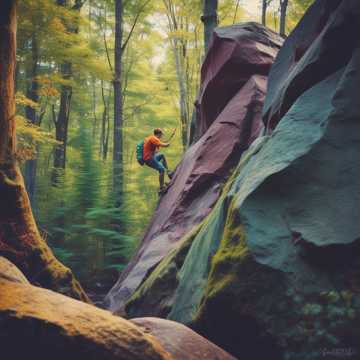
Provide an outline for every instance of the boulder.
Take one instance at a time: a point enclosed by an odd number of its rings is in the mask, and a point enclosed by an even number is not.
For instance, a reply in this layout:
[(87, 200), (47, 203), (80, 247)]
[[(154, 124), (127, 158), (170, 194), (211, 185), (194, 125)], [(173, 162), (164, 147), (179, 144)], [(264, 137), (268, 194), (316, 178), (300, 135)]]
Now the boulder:
[[(163, 291), (167, 318), (186, 324), (236, 357), (302, 360), (313, 360), (343, 356), (358, 359), (360, 331), (360, 224), (358, 220), (360, 209), (360, 108), (358, 97), (360, 82), (360, 42), (357, 35), (360, 29), (360, 2), (356, 0), (331, 1), (317, 0), (294, 31), (285, 42), (271, 71), (264, 116), (268, 130), (265, 135), (255, 140), (242, 157), (223, 189), (221, 196), (207, 217), (199, 224), (194, 233), (187, 232), (181, 241), (182, 245), (167, 256), (151, 273), (137, 290), (127, 305), (132, 314), (141, 317), (142, 302), (169, 286), (171, 290)], [(287, 60), (292, 53), (297, 61)]]
[(252, 76), (257, 75), (267, 76), (273, 63), (279, 49), (282, 46), (283, 40), (279, 35), (271, 30), (256, 23), (246, 23), (225, 27), (215, 28), (208, 52), (201, 69), (201, 89), (199, 97), (196, 103), (197, 115), (194, 138), (196, 140), (202, 136), (216, 119), (229, 102), (248, 81)]
[(175, 359), (197, 360), (201, 359), (212, 360), (236, 360), (235, 358), (217, 346), (213, 344), (184, 325), (171, 321), (158, 318), (137, 318), (130, 321), (144, 330), (144, 332), (149, 333), (159, 340), (160, 343), (167, 352)]
[[(126, 302), (144, 280), (153, 268), (173, 250), (179, 247), (183, 236), (191, 231), (209, 214), (220, 195), (224, 184), (243, 153), (263, 129), (262, 111), (266, 90), (267, 79), (266, 75), (282, 40), (260, 25), (252, 24), (239, 25), (216, 30), (218, 35), (213, 50), (209, 51), (204, 67), (208, 68), (215, 57), (216, 52), (228, 47), (226, 59), (221, 58), (217, 72), (217, 82), (222, 85), (217, 87), (217, 96), (212, 95), (212, 104), (219, 104), (215, 118), (208, 121), (206, 131), (202, 137), (186, 151), (182, 160), (178, 166), (167, 193), (161, 199), (146, 233), (136, 254), (106, 298), (107, 307), (116, 312), (122, 311)], [(211, 94), (213, 80), (204, 77), (206, 92)], [(233, 90), (223, 97), (226, 86), (230, 86)], [(241, 73), (241, 81), (234, 80)], [(252, 58), (255, 66), (249, 66)], [(230, 76), (229, 71), (235, 72)]]
[(66, 358), (82, 360), (100, 359), (139, 360), (149, 360), (153, 359), (172, 360), (194, 359), (199, 360), (231, 360), (235, 358), (193, 331), (185, 326), (172, 321), (155, 318), (140, 318), (129, 321), (113, 315), (109, 312), (50, 291), (32, 286), (18, 268), (6, 259), (0, 257), (0, 356), (5, 359), (19, 360), (29, 356), (33, 358), (58, 360)]
[(15, 265), (5, 258), (0, 256), (0, 278), (8, 280), (25, 284), (29, 284), (29, 283), (25, 276)]
[(4, 276), (0, 276), (0, 354), (2, 359), (20, 360), (27, 358), (62, 360), (66, 358), (81, 360), (101, 359), (106, 360), (156, 360), (168, 360), (175, 359), (168, 354), (154, 337), (146, 333), (139, 327), (106, 311), (48, 290), (32, 286), (23, 282), (5, 280)]

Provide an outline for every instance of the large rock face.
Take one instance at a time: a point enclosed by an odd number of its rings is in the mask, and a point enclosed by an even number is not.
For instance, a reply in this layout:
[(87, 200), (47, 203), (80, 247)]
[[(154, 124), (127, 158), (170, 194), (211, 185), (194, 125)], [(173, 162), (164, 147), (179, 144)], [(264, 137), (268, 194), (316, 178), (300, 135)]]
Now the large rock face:
[[(136, 255), (106, 298), (107, 306), (113, 311), (119, 311), (134, 292), (144, 280), (150, 270), (174, 249), (185, 234), (190, 231), (208, 215), (221, 194), (222, 187), (243, 153), (263, 129), (262, 112), (266, 89), (267, 74), (282, 41), (280, 37), (260, 25), (252, 23), (217, 29), (214, 41), (206, 59), (203, 70), (203, 92), (201, 103), (216, 105), (216, 109), (203, 117), (202, 137), (188, 149), (177, 169), (168, 192), (161, 200), (146, 234)], [(225, 50), (226, 56), (221, 55)], [(228, 86), (232, 91), (227, 91)]]
[(143, 304), (160, 293), (163, 306), (154, 306), (153, 316), (158, 311), (161, 315), (190, 325), (208, 338), (238, 357), (311, 360), (344, 356), (358, 359), (360, 332), (360, 224), (358, 220), (360, 209), (360, 106), (358, 98), (360, 83), (360, 41), (357, 35), (360, 30), (360, 2), (356, 0), (331, 1), (318, 0), (313, 5), (280, 51), (269, 77), (269, 92), (265, 102), (264, 117), (268, 130), (265, 136), (258, 138), (243, 155), (216, 205), (204, 221), (191, 233), (185, 235), (179, 248), (172, 251), (154, 270), (125, 306), (132, 316), (146, 315), (152, 311)]

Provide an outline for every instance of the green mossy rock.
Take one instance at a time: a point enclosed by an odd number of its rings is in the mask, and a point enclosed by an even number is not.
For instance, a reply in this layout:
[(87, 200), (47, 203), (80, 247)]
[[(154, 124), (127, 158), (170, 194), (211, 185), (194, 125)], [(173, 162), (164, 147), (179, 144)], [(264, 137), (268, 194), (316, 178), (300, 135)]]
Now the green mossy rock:
[(178, 273), (183, 265), (185, 259), (193, 240), (199, 231), (199, 227), (198, 227), (187, 236), (185, 238), (178, 248), (174, 249), (150, 274), (126, 304), (125, 309), (127, 316), (131, 318), (139, 316), (152, 316), (167, 317), (167, 316), (173, 305), (174, 295), (179, 282), (178, 279)]

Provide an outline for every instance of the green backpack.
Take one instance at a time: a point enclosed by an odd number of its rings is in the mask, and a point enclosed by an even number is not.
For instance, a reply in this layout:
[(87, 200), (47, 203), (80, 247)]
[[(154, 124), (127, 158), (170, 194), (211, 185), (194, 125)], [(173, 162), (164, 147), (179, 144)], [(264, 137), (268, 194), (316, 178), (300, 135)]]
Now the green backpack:
[(138, 143), (136, 147), (136, 155), (138, 163), (142, 166), (144, 165), (143, 155), (144, 141), (142, 141)]

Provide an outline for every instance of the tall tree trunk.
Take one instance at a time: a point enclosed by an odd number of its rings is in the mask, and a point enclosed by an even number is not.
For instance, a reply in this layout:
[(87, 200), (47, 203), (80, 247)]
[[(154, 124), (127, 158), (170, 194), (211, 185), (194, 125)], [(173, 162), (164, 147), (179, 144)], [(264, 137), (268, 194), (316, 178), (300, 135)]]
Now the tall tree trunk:
[(203, 14), (201, 18), (201, 19), (204, 24), (204, 34), (205, 52), (207, 52), (213, 32), (215, 28), (218, 24), (218, 17), (217, 12), (218, 4), (218, 0), (203, 0)]
[(182, 63), (181, 54), (182, 50), (179, 48), (177, 39), (173, 39), (174, 44), (173, 47), (175, 62), (180, 97), (179, 98), (180, 112), (181, 128), (182, 138), (182, 142), (184, 150), (186, 149), (187, 141), (187, 129), (189, 121), (189, 117), (187, 103), (187, 94), (186, 81), (183, 67)]
[(122, 31), (123, 9), (123, 5), (122, 0), (115, 0), (115, 54), (113, 88), (114, 86), (114, 118), (113, 141), (113, 188), (115, 196), (115, 200), (116, 206), (120, 206), (121, 202), (122, 188), (122, 147), (123, 143), (122, 134), (122, 90), (121, 82), (122, 60), (122, 39), (123, 35)]
[(98, 121), (96, 112), (97, 112), (96, 106), (97, 102), (96, 93), (96, 80), (93, 76), (92, 78), (92, 89), (93, 91), (92, 96), (93, 120), (92, 139), (94, 143), (96, 136), (96, 135), (98, 128)]
[[(68, 85), (62, 85), (61, 89), (60, 106), (57, 118), (55, 125), (56, 129), (56, 140), (62, 143), (58, 146), (57, 146), (55, 150), (54, 161), (54, 169), (65, 169), (66, 163), (66, 151), (68, 128), (69, 122), (71, 101), (72, 95), (72, 87)], [(61, 70), (62, 78), (66, 80), (71, 79), (72, 75), (72, 64), (68, 62), (61, 65)]]
[(109, 112), (111, 93), (111, 89), (109, 89), (109, 93), (107, 99), (105, 95), (104, 83), (102, 79), (101, 81), (101, 92), (103, 104), (103, 111), (101, 124), (100, 141), (100, 154), (103, 160), (107, 159), (108, 148), (110, 129), (110, 123)]
[[(30, 201), (33, 210), (35, 210), (35, 205), (36, 207), (35, 200), (36, 184), (37, 164), (37, 160), (35, 157), (34, 159), (30, 159), (25, 162), (24, 171), (24, 176), (26, 188)], [(36, 153), (38, 153), (38, 146), (36, 146)]]
[[(38, 69), (39, 53), (37, 40), (35, 32), (32, 36), (31, 45), (31, 61), (28, 69), (27, 70), (27, 80), (29, 81), (29, 85), (27, 87), (27, 91), (26, 96), (31, 100), (38, 104), (39, 98), (38, 92), (39, 88), (38, 82), (36, 78), (38, 75)], [(26, 118), (33, 124), (38, 125), (37, 118), (36, 109), (28, 105), (25, 110)]]
[(4, 256), (20, 268), (32, 283), (58, 291), (82, 300), (89, 301), (87, 297), (73, 276), (70, 270), (57, 261), (45, 242), (41, 237), (35, 223), (22, 177), (16, 162), (15, 125), (15, 109), (14, 80), (16, 56), (16, 0), (2, 0), (0, 7), (0, 200), (0, 256)]
[[(26, 72), (27, 74), (27, 79), (29, 83), (27, 87), (27, 91), (26, 96), (34, 102), (37, 103), (39, 102), (39, 96), (38, 92), (39, 88), (39, 84), (37, 80), (38, 72), (39, 52), (37, 39), (35, 32), (32, 36), (31, 47), (31, 60), (28, 68)], [(26, 188), (29, 196), (32, 207), (34, 210), (35, 202), (36, 172), (37, 172), (37, 159), (30, 159), (25, 162), (25, 168), (24, 175)], [(26, 117), (31, 123), (40, 126), (40, 120), (34, 107), (27, 106), (25, 110)], [(38, 153), (38, 146), (37, 151)]]
[[(15, 141), (15, 121), (14, 80), (16, 61), (16, 10), (15, 1), (7, 0), (3, 0), (1, 4), (0, 13), (0, 163), (3, 167), (6, 164), (13, 164), (16, 144)], [(1, 201), (2, 205), (5, 202)]]
[(266, 26), (266, 19), (268, 3), (268, 0), (262, 0), (262, 25)]
[(287, 14), (288, 0), (280, 0), (280, 35), (284, 37), (286, 37), (286, 18)]
[[(62, 173), (66, 166), (66, 155), (68, 131), (72, 93), (72, 87), (69, 85), (62, 85), (61, 89), (60, 104), (59, 112), (55, 124), (56, 132), (55, 137), (61, 144), (55, 148), (54, 157), (54, 170), (52, 176), (52, 184), (57, 187), (59, 180), (59, 174)], [(60, 67), (61, 75), (63, 79), (68, 80), (72, 79), (72, 64), (66, 60)], [(71, 10), (79, 12), (86, 1), (80, 0), (75, 0), (75, 4), (72, 6)], [(77, 21), (75, 25), (68, 27), (67, 31), (74, 34), (78, 33), (79, 29), (79, 25)], [(58, 6), (69, 7), (69, 0), (56, 0)]]

